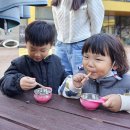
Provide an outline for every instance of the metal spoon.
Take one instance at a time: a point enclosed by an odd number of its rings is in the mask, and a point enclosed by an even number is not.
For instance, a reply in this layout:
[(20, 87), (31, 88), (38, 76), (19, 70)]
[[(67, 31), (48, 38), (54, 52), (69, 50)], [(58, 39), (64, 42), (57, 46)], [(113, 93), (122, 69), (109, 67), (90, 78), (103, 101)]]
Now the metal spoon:
[(46, 89), (50, 89), (52, 92), (52, 88), (50, 87), (46, 87), (41, 84), (37, 82), (36, 82), (38, 86), (40, 86), (42, 88)]

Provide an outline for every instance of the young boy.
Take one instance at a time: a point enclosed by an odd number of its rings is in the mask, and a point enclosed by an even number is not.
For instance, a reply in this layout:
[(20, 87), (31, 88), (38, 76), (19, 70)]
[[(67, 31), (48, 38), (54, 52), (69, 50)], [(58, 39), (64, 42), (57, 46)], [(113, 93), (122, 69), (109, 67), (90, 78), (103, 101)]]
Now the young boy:
[(25, 91), (32, 89), (36, 87), (38, 83), (43, 84), (41, 85), (52, 87), (53, 93), (57, 94), (58, 92), (58, 88), (61, 84), (67, 75), (62, 65), (61, 64), (60, 60), (55, 54), (49, 55), (49, 51), (51, 48), (53, 44), (54, 36), (54, 32), (52, 26), (42, 21), (35, 21), (30, 24), (29, 24), (25, 30), (25, 37), (26, 47), (28, 51), (28, 55), (26, 55), (19, 57), (12, 61), (10, 66), (6, 71), (4, 75), (0, 81), (0, 85), (2, 92), (8, 96), (13, 96), (21, 94)]

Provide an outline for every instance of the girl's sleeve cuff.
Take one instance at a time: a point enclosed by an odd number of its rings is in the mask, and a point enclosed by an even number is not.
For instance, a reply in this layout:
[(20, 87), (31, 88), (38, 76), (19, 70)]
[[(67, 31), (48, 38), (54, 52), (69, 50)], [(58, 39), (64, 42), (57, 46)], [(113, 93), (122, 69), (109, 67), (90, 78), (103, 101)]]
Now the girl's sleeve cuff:
[(72, 79), (69, 83), (69, 87), (70, 85), (69, 89), (72, 91), (77, 93), (81, 91), (82, 90), (82, 86), (81, 88), (76, 88), (73, 83), (73, 81)]
[(122, 103), (121, 106), (120, 111), (124, 110), (122, 111), (128, 111), (126, 112), (130, 113), (130, 96), (120, 95)]

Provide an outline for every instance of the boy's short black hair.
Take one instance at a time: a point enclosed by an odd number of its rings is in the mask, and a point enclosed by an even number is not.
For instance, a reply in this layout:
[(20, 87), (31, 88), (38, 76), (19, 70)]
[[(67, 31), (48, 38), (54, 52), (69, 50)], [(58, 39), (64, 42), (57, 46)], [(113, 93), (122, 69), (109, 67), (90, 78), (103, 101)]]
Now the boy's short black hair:
[(114, 36), (108, 34), (102, 33), (98, 34), (96, 34), (87, 39), (84, 45), (82, 50), (82, 54), (86, 53), (90, 51), (93, 53), (98, 54), (100, 54), (104, 56), (107, 55), (109, 55), (113, 63), (114, 62), (116, 63), (114, 64), (118, 67), (117, 70), (118, 75), (122, 76), (125, 73), (129, 70), (129, 67), (127, 58), (125, 50), (123, 45), (119, 39), (118, 39)]
[(52, 25), (49, 24), (44, 21), (35, 21), (31, 23), (30, 23), (25, 30), (25, 41), (26, 43), (29, 42), (33, 45), (36, 46), (41, 46), (49, 44), (53, 45), (54, 39), (54, 34), (55, 36), (54, 30), (52, 26)]

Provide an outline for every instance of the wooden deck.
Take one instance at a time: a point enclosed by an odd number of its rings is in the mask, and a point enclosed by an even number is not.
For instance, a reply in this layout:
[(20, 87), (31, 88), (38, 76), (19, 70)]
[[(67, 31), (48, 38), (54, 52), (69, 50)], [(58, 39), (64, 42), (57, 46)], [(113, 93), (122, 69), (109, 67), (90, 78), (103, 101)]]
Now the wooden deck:
[(0, 130), (129, 130), (130, 128), (130, 114), (123, 112), (116, 113), (110, 112), (106, 110), (100, 109), (93, 111), (89, 111), (84, 108), (80, 105), (79, 100), (69, 99), (67, 99), (58, 95), (53, 95), (52, 99), (47, 103), (45, 104), (41, 104), (36, 102), (33, 97), (33, 92), (28, 92), (21, 96), (14, 98), (16, 99), (6, 97), (6, 96), (0, 93)]

